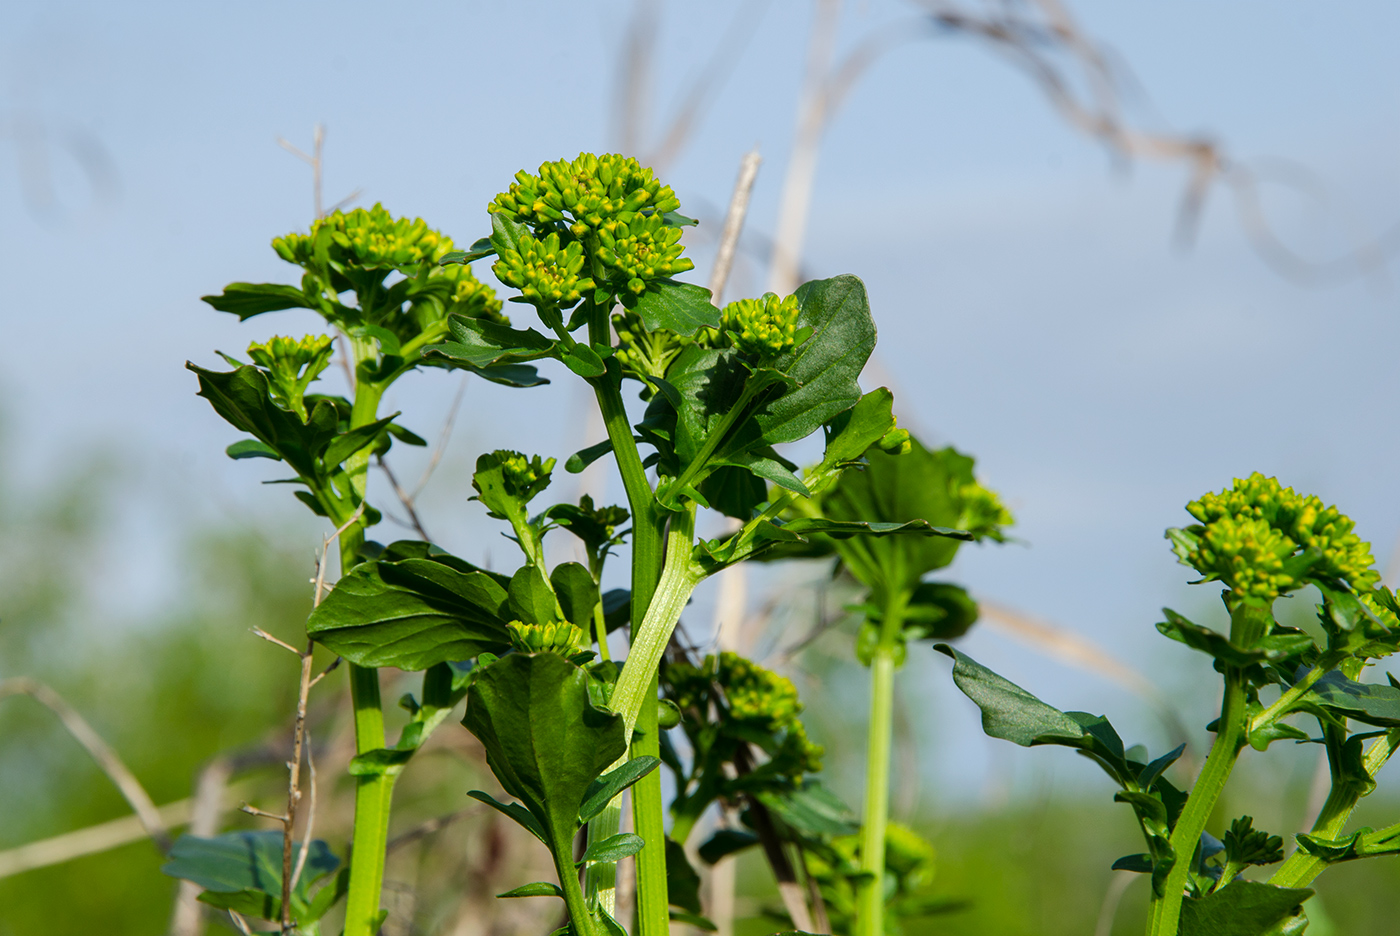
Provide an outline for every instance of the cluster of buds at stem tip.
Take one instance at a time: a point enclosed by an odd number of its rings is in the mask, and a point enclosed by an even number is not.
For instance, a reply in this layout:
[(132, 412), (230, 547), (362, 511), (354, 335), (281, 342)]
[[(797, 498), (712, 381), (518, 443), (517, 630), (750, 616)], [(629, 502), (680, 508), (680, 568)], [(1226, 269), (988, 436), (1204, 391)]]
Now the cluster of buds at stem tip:
[(711, 341), (716, 344), (730, 344), (741, 352), (760, 358), (776, 357), (794, 348), (802, 337), (797, 323), (800, 313), (796, 297), (791, 296), (781, 299), (774, 293), (766, 293), (758, 299), (740, 299), (725, 306), (718, 333), (711, 332)]
[(642, 212), (658, 216), (679, 209), (679, 202), (670, 186), (662, 186), (651, 169), (640, 165), (636, 159), (615, 154), (600, 156), (584, 152), (574, 159), (543, 163), (535, 176), (521, 170), (507, 192), (498, 194), (487, 210), (536, 227), (572, 219), (571, 229), (577, 237), (600, 228), (607, 222)]
[(681, 228), (667, 226), (658, 215), (634, 215), (628, 220), (609, 220), (596, 231), (599, 244), (597, 255), (604, 264), (615, 269), (633, 294), (640, 294), (646, 290), (648, 281), (685, 272), (695, 268), (691, 259), (680, 256), (684, 249), (679, 242), (682, 234)]
[(338, 210), (314, 223), (309, 235), (291, 234), (273, 240), (274, 250), (285, 260), (305, 267), (315, 264), (318, 245), (326, 247), (326, 259), (363, 267), (395, 267), (437, 262), (454, 247), (451, 239), (431, 228), (421, 219), (395, 218), (379, 204), (370, 209), (359, 208), (347, 214)]
[(581, 275), (585, 261), (581, 244), (576, 240), (561, 248), (559, 233), (551, 232), (541, 240), (527, 234), (519, 240), (519, 250), (509, 249), (502, 251), (492, 270), (502, 282), (520, 290), (524, 299), (538, 306), (568, 308), (579, 301), (584, 291), (594, 287), (593, 280)]
[(1197, 546), (1184, 552), (1182, 560), (1209, 578), (1220, 579), (1240, 594), (1267, 601), (1304, 584), (1283, 568), (1286, 560), (1305, 550), (1317, 558), (1307, 569), (1307, 575), (1344, 580), (1356, 592), (1370, 591), (1379, 581), (1369, 544), (1355, 534), (1353, 521), (1314, 495), (1302, 495), (1281, 486), (1277, 480), (1257, 472), (1246, 479), (1236, 479), (1231, 489), (1205, 495), (1187, 505), (1187, 511), (1200, 522), (1185, 531), (1195, 536)]
[(452, 264), (436, 268), (436, 274), (453, 288), (446, 304), (446, 314), (456, 314), (468, 317), (486, 319), (506, 324), (507, 320), (501, 312), (503, 305), (491, 287), (479, 281), (468, 264)]
[(568, 622), (556, 622), (540, 625), (514, 621), (507, 625), (513, 648), (520, 652), (531, 653), (549, 652), (568, 657), (577, 653), (584, 642), (585, 635), (582, 629)]
[(538, 454), (529, 459), (521, 453), (503, 450), (495, 453), (501, 461), (503, 480), (508, 492), (526, 503), (549, 485), (553, 469), (557, 462), (555, 458), (542, 459)]
[(299, 339), (276, 336), (262, 343), (251, 343), (247, 351), (253, 361), (268, 373), (270, 390), (275, 400), (296, 414), (305, 422), (307, 417), (303, 398), (307, 388), (328, 365), (332, 352), (332, 338), (328, 335), (307, 335)]

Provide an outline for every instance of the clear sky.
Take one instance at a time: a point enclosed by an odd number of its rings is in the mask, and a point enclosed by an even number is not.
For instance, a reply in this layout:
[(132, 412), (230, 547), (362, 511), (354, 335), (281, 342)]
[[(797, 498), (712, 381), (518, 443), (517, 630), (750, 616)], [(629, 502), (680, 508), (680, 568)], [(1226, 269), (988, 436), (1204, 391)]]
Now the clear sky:
[[(1023, 74), (964, 37), (914, 38), (877, 61), (832, 123), (821, 154), (805, 263), (814, 276), (854, 271), (867, 281), (882, 340), (867, 383), (890, 382), (907, 425), (977, 455), (980, 470), (1015, 508), (1024, 545), (973, 550), (954, 572), (979, 592), (1081, 632), (1138, 667), (1188, 660), (1151, 630), (1161, 604), (1201, 607), (1160, 536), (1190, 498), (1256, 469), (1321, 495), (1355, 517), (1385, 563), (1400, 532), (1393, 403), (1400, 395), (1396, 282), (1386, 277), (1303, 289), (1271, 272), (1247, 244), (1227, 193), (1212, 192), (1195, 249), (1175, 251), (1171, 235), (1185, 174), (1180, 166), (1122, 165), (1066, 127)], [(310, 175), (275, 139), (309, 147), (312, 125), (327, 124), (327, 201), (354, 191), (469, 242), (488, 230), (484, 205), (521, 167), (613, 145), (612, 84), (632, 3), (527, 3), (9, 3), (0, 12), (0, 311), (7, 351), (0, 377), (6, 472), (33, 481), (97, 446), (120, 450), (139, 468), (121, 530), (141, 545), (99, 572), (113, 607), (136, 609), (169, 588), (160, 559), (191, 517), (293, 512), (286, 490), (256, 485), (271, 473), (221, 455), (235, 435), (198, 398), (182, 362), (219, 363), (213, 352), (315, 324), (290, 312), (240, 325), (197, 301), (230, 280), (290, 280), (267, 241), (309, 222)], [(1265, 206), (1290, 245), (1324, 258), (1400, 219), (1400, 7), (1384, 3), (1078, 3), (1073, 9), (1136, 75), (1133, 118), (1147, 126), (1210, 133), (1236, 158), (1307, 167), (1331, 194), (1327, 212), (1277, 186), (1265, 190)], [(773, 229), (810, 19), (810, 4), (777, 0), (763, 7), (734, 68), (716, 88), (689, 144), (665, 173), (687, 209), (715, 229), (741, 154), (757, 144), (765, 158), (750, 220), (754, 247)], [(460, 470), (481, 449), (508, 445), (562, 457), (586, 443), (584, 404), (566, 380), (529, 393), (470, 383), (448, 466), (426, 499), (443, 544), (476, 559), (493, 547)], [(664, 4), (647, 138), (651, 143), (732, 22), (739, 3)], [(988, 632), (970, 637), (965, 648), (1069, 708), (1124, 706), (1120, 690), (1044, 662)], [(390, 403), (424, 436), (437, 432), (457, 381), (436, 372), (406, 382)], [(892, 0), (847, 3), (838, 47), (913, 16), (916, 6)], [(919, 650), (911, 664), (942, 686), (944, 665)], [(762, 272), (748, 260), (735, 285), (761, 289)], [(695, 238), (700, 273), (708, 268), (706, 240)]]

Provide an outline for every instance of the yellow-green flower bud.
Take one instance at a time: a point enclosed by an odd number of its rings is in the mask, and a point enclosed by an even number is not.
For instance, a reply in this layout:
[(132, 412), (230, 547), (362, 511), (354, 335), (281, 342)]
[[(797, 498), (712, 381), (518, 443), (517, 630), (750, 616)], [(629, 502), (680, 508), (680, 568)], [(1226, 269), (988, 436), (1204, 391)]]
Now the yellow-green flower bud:
[(252, 343), (247, 352), (255, 363), (266, 371), (269, 381), (269, 389), (274, 399), (305, 422), (307, 415), (303, 398), (308, 387), (326, 367), (333, 352), (331, 335), (308, 335), (298, 339), (276, 336), (263, 343)]
[(438, 262), (453, 246), (451, 239), (432, 229), (421, 219), (395, 218), (379, 203), (369, 209), (359, 208), (346, 214), (338, 210), (314, 222), (309, 235), (291, 234), (273, 241), (274, 250), (284, 259), (306, 267), (313, 263), (314, 245), (323, 233), (331, 240), (330, 258), (345, 264), (364, 267), (389, 267)]
[(1311, 569), (1312, 573), (1345, 581), (1358, 591), (1369, 589), (1379, 581), (1369, 545), (1355, 534), (1353, 521), (1314, 495), (1301, 496), (1291, 488), (1283, 488), (1277, 480), (1256, 472), (1246, 479), (1236, 479), (1232, 487), (1217, 494), (1209, 493), (1187, 505), (1187, 510), (1208, 529), (1224, 518), (1255, 519), (1265, 523), (1299, 548), (1316, 550), (1322, 557)]
[(780, 300), (774, 293), (765, 293), (760, 299), (742, 299), (727, 305), (723, 311), (720, 330), (740, 352), (762, 357), (774, 357), (792, 349), (797, 344), (799, 309), (795, 295)]
[(912, 451), (911, 434), (906, 430), (898, 427), (897, 422), (884, 434), (878, 443), (879, 448), (885, 452), (894, 455), (904, 455)]
[(501, 461), (503, 480), (508, 492), (526, 503), (549, 485), (553, 468), (557, 462), (556, 458), (543, 459), (538, 454), (529, 459), (523, 453), (502, 450), (495, 453)]
[(568, 622), (556, 622), (540, 625), (514, 621), (507, 625), (512, 645), (517, 651), (528, 653), (548, 652), (568, 657), (577, 653), (583, 644), (585, 637), (583, 630)]
[(1235, 593), (1269, 602), (1297, 584), (1292, 577), (1283, 572), (1283, 562), (1296, 550), (1296, 544), (1261, 518), (1242, 518), (1226, 516), (1206, 525), (1199, 537), (1199, 547), (1190, 553), (1189, 560), (1198, 571), (1224, 581)]
[(527, 234), (520, 239), (520, 250), (503, 250), (492, 270), (502, 282), (520, 290), (524, 298), (540, 306), (570, 307), (579, 301), (584, 290), (594, 288), (593, 280), (580, 275), (585, 264), (581, 246), (576, 240), (561, 248), (559, 233), (550, 233), (541, 241)]
[(452, 285), (452, 292), (446, 304), (445, 315), (457, 314), (473, 318), (481, 318), (504, 323), (508, 321), (502, 313), (502, 303), (492, 288), (478, 280), (468, 264), (450, 264), (434, 268), (435, 274)]
[(572, 229), (577, 236), (599, 228), (606, 222), (630, 213), (643, 212), (659, 216), (680, 207), (671, 187), (661, 185), (650, 168), (642, 167), (634, 158), (613, 154), (600, 156), (584, 152), (572, 160), (561, 160), (541, 165), (538, 176), (521, 171), (507, 192), (497, 195), (488, 210), (537, 227), (569, 218), (573, 219)]
[(630, 215), (627, 220), (609, 220), (596, 230), (599, 244), (598, 258), (607, 265), (617, 270), (631, 292), (639, 294), (645, 291), (648, 281), (681, 273), (693, 269), (693, 261), (681, 256), (684, 249), (680, 242), (682, 232), (680, 228), (666, 226), (658, 215)]
[(961, 485), (957, 492), (962, 508), (957, 527), (981, 536), (986, 535), (1001, 541), (1000, 528), (1014, 524), (1014, 519), (996, 492), (984, 486), (978, 481)]

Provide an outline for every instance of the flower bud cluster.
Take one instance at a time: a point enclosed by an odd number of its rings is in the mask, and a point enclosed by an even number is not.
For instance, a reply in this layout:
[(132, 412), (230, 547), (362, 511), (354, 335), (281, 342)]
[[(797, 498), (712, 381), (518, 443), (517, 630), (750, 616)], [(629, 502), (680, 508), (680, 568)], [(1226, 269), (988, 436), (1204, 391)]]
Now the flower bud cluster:
[(1014, 524), (1014, 518), (1005, 506), (997, 493), (974, 480), (959, 486), (958, 496), (962, 506), (958, 527), (978, 535), (1000, 539), (1000, 528)]
[(274, 250), (285, 260), (305, 266), (312, 264), (317, 238), (324, 231), (336, 249), (331, 250), (331, 259), (363, 267), (403, 266), (427, 262), (435, 263), (453, 248), (451, 239), (432, 229), (421, 219), (395, 218), (379, 204), (370, 209), (359, 208), (347, 214), (338, 210), (314, 223), (309, 235), (291, 234), (273, 241)]
[(636, 295), (644, 292), (649, 280), (685, 272), (695, 268), (692, 260), (681, 256), (684, 248), (679, 243), (682, 233), (680, 228), (666, 226), (660, 216), (631, 215), (629, 220), (608, 220), (596, 230), (599, 243), (598, 257), (603, 263), (615, 269), (626, 282), (627, 288)]
[(492, 288), (478, 280), (468, 264), (449, 264), (436, 268), (436, 274), (452, 285), (452, 292), (446, 304), (445, 314), (457, 314), (474, 318), (481, 318), (505, 323), (506, 319), (502, 313), (502, 304)]
[(528, 458), (520, 452), (501, 450), (494, 453), (500, 460), (503, 480), (508, 492), (526, 503), (549, 485), (552, 472), (557, 460), (553, 458), (543, 459), (538, 455)]
[[(1321, 557), (1310, 569), (1311, 574), (1344, 580), (1358, 593), (1370, 589), (1379, 581), (1369, 544), (1355, 534), (1353, 521), (1314, 495), (1301, 496), (1291, 488), (1283, 488), (1277, 480), (1257, 472), (1246, 479), (1236, 479), (1232, 487), (1217, 494), (1209, 493), (1187, 505), (1187, 511), (1204, 525), (1194, 529), (1203, 544), (1209, 539), (1219, 545), (1211, 546), (1209, 555), (1193, 553), (1187, 560), (1202, 573), (1217, 576), (1236, 587), (1226, 575), (1227, 570), (1241, 568), (1239, 563), (1255, 556), (1263, 564), (1249, 579), (1258, 597), (1266, 597), (1272, 583), (1279, 585), (1275, 595), (1301, 584), (1281, 574), (1276, 566), (1300, 549), (1315, 550)], [(1221, 552), (1224, 544), (1238, 545), (1242, 553)], [(1232, 522), (1216, 534), (1211, 531), (1228, 520)], [(1266, 536), (1259, 525), (1269, 528), (1273, 535)], [(1268, 557), (1278, 554), (1278, 563)]]
[(908, 430), (897, 427), (897, 418), (892, 426), (878, 442), (878, 447), (883, 451), (892, 455), (905, 455), (912, 451), (912, 438)]
[(642, 167), (634, 158), (613, 154), (600, 156), (584, 152), (573, 160), (561, 160), (542, 164), (537, 176), (521, 171), (507, 192), (498, 195), (488, 210), (534, 226), (573, 219), (571, 228), (577, 237), (601, 227), (608, 221), (646, 210), (657, 217), (680, 207), (671, 187), (661, 185), (650, 168)]
[(1199, 547), (1189, 554), (1189, 560), (1200, 572), (1218, 577), (1240, 595), (1270, 601), (1299, 584), (1283, 570), (1283, 562), (1296, 550), (1296, 544), (1262, 519), (1225, 516), (1206, 526), (1198, 539)]
[(520, 250), (503, 250), (492, 270), (502, 282), (520, 290), (524, 298), (537, 305), (566, 308), (578, 303), (584, 291), (594, 287), (593, 280), (581, 275), (584, 264), (582, 246), (576, 240), (561, 248), (559, 233), (551, 232), (542, 241), (527, 234), (520, 239)]
[(306, 389), (326, 367), (332, 354), (332, 338), (328, 335), (307, 335), (299, 339), (276, 336), (262, 343), (251, 343), (247, 350), (253, 361), (268, 372), (269, 388), (274, 398), (305, 421), (307, 416), (303, 399)]
[(759, 665), (736, 653), (727, 651), (720, 654), (717, 661), (707, 657), (706, 669), (717, 668), (717, 680), (724, 688), (730, 717), (770, 732), (784, 731), (799, 738), (805, 772), (819, 771), (823, 748), (808, 741), (803, 725), (798, 717), (803, 709), (797, 690), (791, 680)]
[(795, 295), (781, 299), (772, 293), (766, 293), (758, 299), (740, 299), (725, 306), (718, 336), (712, 336), (716, 343), (727, 341), (742, 352), (760, 357), (775, 357), (792, 349), (797, 344), (799, 310)]
[(507, 625), (512, 645), (517, 651), (528, 653), (550, 652), (567, 657), (576, 654), (582, 646), (585, 636), (583, 630), (568, 622), (555, 622), (542, 625), (528, 624), (518, 621), (514, 621)]

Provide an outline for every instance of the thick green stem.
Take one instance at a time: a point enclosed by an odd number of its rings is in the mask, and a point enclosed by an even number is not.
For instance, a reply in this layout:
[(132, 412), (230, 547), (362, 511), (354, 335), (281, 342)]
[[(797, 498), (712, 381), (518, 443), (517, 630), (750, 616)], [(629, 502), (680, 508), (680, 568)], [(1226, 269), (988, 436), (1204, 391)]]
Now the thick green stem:
[[(616, 864), (612, 862), (594, 862), (589, 865), (585, 872), (585, 889), (588, 897), (597, 899), (601, 908), (611, 915), (616, 916), (615, 898), (616, 892)], [(588, 842), (590, 846), (618, 834), (621, 826), (622, 796), (620, 795), (609, 802), (603, 811), (588, 823)]]
[(1148, 932), (1149, 936), (1177, 936), (1183, 899), (1193, 857), (1207, 822), (1232, 771), (1244, 740), (1246, 693), (1242, 674), (1232, 667), (1225, 675), (1225, 688), (1216, 737), (1202, 770), (1177, 821), (1170, 840), (1176, 859), (1164, 882), (1162, 895), (1153, 897)]
[[(645, 936), (663, 936), (669, 932), (669, 906), (665, 850), (664, 811), (660, 770), (654, 770), (631, 788), (634, 828), (647, 844), (634, 858), (637, 876), (637, 908), (638, 931)], [(641, 706), (631, 749), (632, 757), (648, 755), (659, 758), (658, 693), (658, 674), (653, 670), (648, 690)]]
[[(378, 926), (394, 777), (387, 775), (357, 777), (351, 861), (344, 936), (373, 936)], [(354, 711), (357, 755), (385, 747), (383, 711), (377, 669), (350, 665), (351, 700)], [(384, 387), (368, 381), (362, 371), (362, 365), (374, 357), (373, 343), (365, 339), (351, 339), (357, 381), (351, 419), (351, 429), (374, 422)], [(360, 562), (359, 548), (363, 540), (363, 520), (343, 532), (340, 539), (341, 571), (343, 575)], [(362, 501), (366, 495), (369, 447), (347, 459), (346, 468), (355, 496)]]
[[(1355, 808), (1364, 792), (1353, 783), (1337, 783), (1334, 777), (1334, 785), (1310, 831), (1316, 837), (1334, 840), (1340, 838)], [(1328, 866), (1324, 860), (1297, 848), (1268, 880), (1270, 884), (1286, 887), (1306, 887)], [(1387, 734), (1375, 740), (1365, 753), (1363, 763), (1368, 775), (1374, 780), (1380, 769), (1400, 746), (1400, 729), (1391, 729)]]
[(872, 681), (871, 708), (868, 725), (866, 787), (861, 835), (860, 866), (866, 876), (859, 887), (856, 936), (883, 936), (885, 843), (888, 818), (894, 681), (897, 649), (903, 627), (908, 595), (904, 590), (892, 589), (886, 603), (878, 641), (871, 664)]

